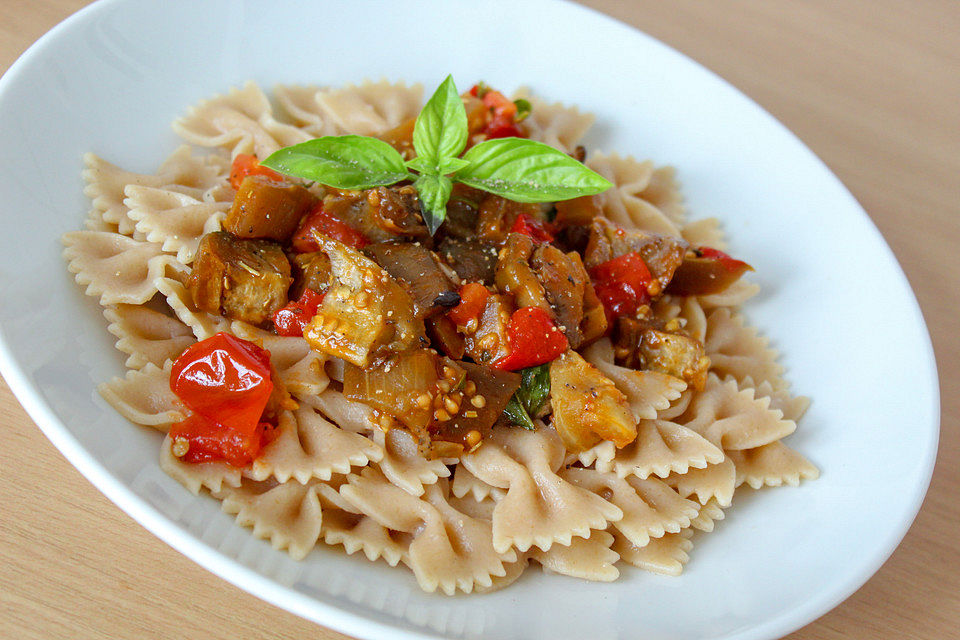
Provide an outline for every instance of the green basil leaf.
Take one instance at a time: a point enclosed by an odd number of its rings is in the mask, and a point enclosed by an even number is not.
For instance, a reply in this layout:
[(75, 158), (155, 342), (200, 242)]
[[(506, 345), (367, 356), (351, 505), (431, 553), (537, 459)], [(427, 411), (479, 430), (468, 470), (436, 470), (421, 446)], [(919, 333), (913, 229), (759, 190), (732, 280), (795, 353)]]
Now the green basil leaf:
[(550, 393), (550, 386), (549, 363), (533, 367), (526, 368), (521, 371), (521, 384), (516, 393), (529, 414), (535, 416), (540, 412)]
[(421, 173), (432, 174), (438, 173), (436, 164), (423, 157), (417, 156), (406, 162), (405, 165), (409, 168), (417, 171)]
[(469, 165), (469, 162), (461, 158), (453, 157), (441, 160), (441, 161), (438, 167), (439, 173), (445, 175), (452, 174), (460, 170)]
[(597, 194), (611, 187), (610, 182), (571, 157), (543, 143), (525, 139), (508, 137), (484, 141), (468, 150), (462, 158), (471, 164), (456, 173), (454, 179), (465, 184), (518, 202), (531, 203), (565, 200), (581, 196)]
[(441, 175), (421, 174), (414, 183), (420, 198), (424, 219), (431, 234), (435, 233), (446, 217), (446, 206), (452, 191), (452, 182), (449, 177)]
[(401, 155), (387, 143), (376, 138), (354, 135), (321, 137), (278, 150), (260, 163), (283, 174), (318, 182), (328, 186), (344, 189), (363, 189), (384, 185), (390, 185), (410, 177)]
[(406, 162), (406, 166), (421, 173), (432, 174), (448, 175), (456, 172), (469, 164), (468, 162), (460, 158), (453, 157), (444, 159), (437, 165), (432, 163), (426, 159), (418, 156)]
[(459, 156), (465, 147), (468, 135), (466, 112), (453, 80), (452, 76), (448, 75), (431, 97), (421, 111), (416, 120), (413, 133), (413, 141), (417, 156), (422, 158), (438, 167), (443, 159)]
[(537, 428), (515, 393), (508, 402), (504, 409), (503, 414), (511, 424), (533, 431)]

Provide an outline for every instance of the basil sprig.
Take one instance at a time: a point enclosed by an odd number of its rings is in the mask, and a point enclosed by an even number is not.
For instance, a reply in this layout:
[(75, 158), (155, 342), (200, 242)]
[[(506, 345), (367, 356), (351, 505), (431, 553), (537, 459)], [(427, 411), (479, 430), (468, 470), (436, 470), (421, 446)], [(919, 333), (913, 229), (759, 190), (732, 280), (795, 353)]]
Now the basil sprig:
[(504, 410), (504, 414), (510, 423), (530, 430), (535, 430), (535, 426), (531, 418), (539, 413), (548, 398), (550, 391), (549, 363), (533, 367), (521, 370), (521, 384), (509, 401)]
[[(463, 154), (469, 134), (464, 106), (451, 76), (447, 76), (422, 109), (416, 120), (413, 133), (413, 145), (417, 156), (407, 161), (389, 144), (376, 138), (356, 135), (326, 136), (281, 149), (264, 159), (261, 164), (278, 172), (342, 189), (366, 189), (411, 180), (418, 192), (427, 226), (433, 234), (444, 221), (453, 183), (458, 182), (519, 202), (552, 202), (599, 193), (611, 187), (610, 182), (571, 157), (542, 143), (520, 138), (498, 138), (479, 143)], [(522, 110), (529, 114), (529, 103), (524, 102)]]

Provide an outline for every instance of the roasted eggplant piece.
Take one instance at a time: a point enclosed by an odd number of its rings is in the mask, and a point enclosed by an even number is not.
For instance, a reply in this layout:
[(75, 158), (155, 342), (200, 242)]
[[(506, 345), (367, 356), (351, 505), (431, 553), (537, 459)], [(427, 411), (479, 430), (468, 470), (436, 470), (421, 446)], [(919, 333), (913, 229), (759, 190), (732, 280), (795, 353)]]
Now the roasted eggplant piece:
[(456, 360), (462, 359), (466, 351), (466, 346), (464, 338), (457, 330), (456, 324), (447, 316), (442, 314), (428, 318), (425, 322), (427, 334), (435, 348), (442, 353)]
[(706, 246), (687, 252), (681, 264), (677, 269), (667, 288), (667, 293), (684, 296), (712, 295), (722, 292), (735, 282), (747, 271), (753, 271), (752, 267), (745, 262), (735, 259), (723, 252)]
[(480, 241), (498, 246), (504, 242), (518, 216), (523, 213), (536, 220), (540, 220), (543, 216), (539, 204), (519, 203), (489, 193), (481, 203), (478, 215), (477, 230), (477, 237)]
[(415, 188), (410, 185), (403, 186), (379, 187), (363, 191), (333, 190), (323, 200), (324, 210), (360, 232), (372, 242), (383, 242), (401, 237), (429, 242), (431, 237), (423, 221), (419, 200)]
[[(467, 374), (446, 396), (450, 398), (449, 407), (445, 397), (443, 403), (444, 409), (450, 417), (448, 420), (437, 420), (430, 429), (432, 439), (461, 445), (468, 452), (485, 438), (502, 414), (511, 397), (520, 385), (520, 374), (495, 370), (487, 367), (467, 362), (450, 363), (454, 369), (463, 371)], [(447, 417), (443, 413), (439, 417)]]
[[(507, 336), (507, 329), (514, 307), (511, 297), (503, 295), (490, 295), (487, 299), (486, 304), (478, 319), (476, 329), (471, 333), (465, 336), (466, 352), (476, 363), (488, 366), (511, 352)], [(466, 330), (470, 331), (472, 327), (468, 326)]]
[(473, 240), (460, 240), (447, 237), (440, 243), (439, 254), (456, 273), (461, 280), (472, 282), (479, 282), (490, 285), (494, 283), (494, 274), (497, 261), (497, 252), (493, 246)]
[(294, 285), (290, 292), (290, 299), (299, 299), (305, 289), (310, 289), (317, 293), (324, 293), (331, 285), (331, 271), (330, 260), (324, 252), (313, 252), (311, 253), (295, 254), (290, 257), (294, 272)]
[(625, 447), (637, 437), (637, 424), (626, 397), (614, 384), (595, 367), (582, 358), (577, 352), (570, 350), (550, 364), (550, 400), (553, 412), (552, 423), (569, 451), (576, 452), (585, 450), (602, 440), (610, 440), (619, 448)]
[(413, 300), (416, 316), (421, 319), (431, 316), (457, 305), (460, 301), (458, 289), (442, 270), (435, 254), (418, 243), (398, 242), (386, 242), (369, 245), (363, 248), (362, 252), (378, 264), (407, 290)]
[[(513, 294), (516, 298), (518, 307), (536, 306), (548, 312), (564, 333), (572, 348), (577, 348), (586, 341), (595, 339), (605, 332), (606, 322), (602, 306), (596, 296), (588, 275), (578, 254), (574, 252), (566, 253), (549, 243), (535, 244), (529, 236), (518, 233), (510, 233), (501, 251), (496, 270), (495, 281), (500, 290)], [(591, 313), (587, 319), (587, 304)]]
[(635, 229), (622, 229), (602, 217), (598, 217), (592, 222), (590, 238), (584, 256), (584, 264), (588, 270), (630, 252), (638, 252), (658, 285), (656, 290), (648, 292), (655, 296), (665, 289), (683, 260), (689, 244), (682, 239), (671, 236), (650, 233)]
[(244, 178), (237, 192), (230, 211), (223, 224), (225, 230), (240, 238), (261, 238), (287, 242), (296, 230), (302, 217), (318, 204), (319, 200), (306, 189), (298, 185), (277, 181), (264, 176), (251, 175)]
[(428, 345), (422, 320), (416, 317), (412, 298), (385, 270), (358, 251), (322, 234), (318, 238), (322, 251), (331, 260), (331, 284), (316, 315), (304, 331), (304, 336), (315, 350), (337, 356), (359, 367), (367, 367), (376, 357), (386, 357), (414, 347)]
[(544, 288), (529, 264), (536, 246), (530, 236), (519, 233), (509, 233), (505, 239), (505, 243), (499, 254), (495, 275), (495, 283), (501, 291), (512, 294), (516, 299), (518, 308), (534, 306), (552, 313)]
[(287, 294), (292, 281), (290, 265), (281, 247), (276, 243), (266, 240), (239, 239), (223, 231), (206, 234), (201, 240), (187, 286), (197, 309), (256, 325), (263, 324), (288, 301)]

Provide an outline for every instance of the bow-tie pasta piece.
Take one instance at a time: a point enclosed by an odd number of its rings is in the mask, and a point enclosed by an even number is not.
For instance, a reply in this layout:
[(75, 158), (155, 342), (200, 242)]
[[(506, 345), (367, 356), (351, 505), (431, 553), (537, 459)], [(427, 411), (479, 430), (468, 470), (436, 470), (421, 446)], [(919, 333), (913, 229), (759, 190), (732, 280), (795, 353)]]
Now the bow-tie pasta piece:
[(643, 480), (634, 476), (622, 478), (613, 473), (605, 473), (590, 469), (570, 468), (561, 473), (565, 479), (602, 497), (622, 510), (623, 518), (610, 524), (636, 546), (641, 547), (647, 544), (651, 538), (661, 537), (667, 533), (675, 533), (689, 526), (692, 518), (698, 514), (699, 505), (678, 495), (676, 491), (660, 480), (652, 479)]
[(523, 121), (531, 139), (542, 142), (567, 153), (574, 153), (578, 143), (595, 121), (595, 117), (591, 114), (582, 112), (575, 107), (556, 102), (550, 103), (533, 96), (524, 88), (515, 92), (514, 99), (526, 99), (531, 105), (530, 115)]
[(315, 98), (322, 124), (322, 135), (339, 135), (344, 134), (373, 135), (393, 129), (416, 117), (419, 112), (422, 98), (422, 85), (407, 85), (403, 83), (366, 82), (358, 85), (350, 85), (337, 89), (323, 89), (317, 92)]
[(569, 545), (553, 544), (547, 552), (534, 548), (530, 552), (530, 558), (537, 561), (546, 571), (592, 581), (610, 582), (617, 579), (620, 573), (615, 564), (619, 559), (619, 554), (611, 549), (615, 537), (606, 531), (593, 531), (589, 538), (574, 538)]
[(791, 420), (784, 420), (782, 411), (770, 409), (770, 398), (756, 398), (753, 389), (740, 389), (734, 380), (723, 381), (711, 372), (708, 376), (704, 390), (695, 396), (684, 415), (676, 421), (695, 431), (726, 451), (755, 448), (778, 440), (796, 431), (796, 423)]
[(291, 557), (297, 560), (304, 558), (315, 545), (320, 534), (323, 516), (316, 484), (302, 484), (295, 482), (278, 483), (274, 481), (261, 482), (244, 480), (239, 487), (229, 487), (213, 493), (214, 497), (223, 501), (221, 507), (224, 512), (236, 516), (236, 521), (240, 526), (251, 527), (254, 537), (270, 541), (274, 549), (287, 551)]
[(407, 431), (400, 429), (391, 429), (385, 433), (378, 429), (372, 433), (373, 441), (383, 448), (385, 453), (379, 463), (379, 468), (392, 483), (415, 497), (423, 494), (426, 486), (434, 484), (441, 478), (449, 477), (451, 472), (443, 460), (429, 460), (421, 453), (414, 437)]
[[(512, 546), (523, 552), (535, 545), (546, 552), (554, 543), (569, 545), (573, 537), (589, 538), (591, 529), (604, 529), (609, 522), (621, 519), (624, 515), (619, 508), (596, 495), (566, 481), (555, 473), (563, 466), (564, 452), (562, 441), (553, 429), (541, 426), (534, 432), (514, 427), (494, 428), (488, 442), (460, 461), (474, 476), (492, 486), (507, 490), (506, 495), (498, 501), (493, 514), (493, 536), (495, 549), (503, 553)], [(540, 517), (529, 517), (535, 513)]]
[(746, 483), (755, 490), (765, 486), (779, 486), (784, 485), (799, 486), (801, 479), (816, 479), (819, 475), (819, 470), (802, 455), (781, 442), (777, 441), (757, 448), (728, 452), (729, 456), (736, 468), (736, 486)]
[(174, 122), (173, 129), (187, 142), (208, 147), (221, 147), (229, 151), (233, 157), (241, 153), (252, 153), (262, 160), (280, 148), (300, 143), (310, 139), (310, 135), (294, 126), (282, 123), (275, 119), (268, 99), (254, 83), (249, 82), (241, 89), (232, 89), (226, 94), (202, 101)]
[(255, 480), (266, 480), (271, 477), (284, 484), (291, 478), (304, 484), (315, 478), (328, 481), (334, 474), (347, 474), (353, 466), (362, 467), (383, 457), (383, 450), (364, 436), (342, 429), (327, 419), (311, 407), (304, 405), (293, 412), (286, 411), (281, 414), (273, 439), (262, 450), (260, 454), (251, 464), (248, 476)]
[(224, 486), (239, 487), (242, 481), (242, 469), (222, 462), (186, 463), (172, 453), (172, 439), (167, 434), (162, 443), (160, 453), (160, 468), (196, 496), (203, 487), (214, 493), (221, 491)]
[(691, 520), (690, 526), (694, 529), (708, 533), (713, 531), (715, 527), (715, 523), (725, 518), (725, 514), (724, 510), (719, 504), (716, 498), (711, 498), (706, 503), (700, 506), (697, 516)]
[(148, 242), (159, 243), (163, 251), (176, 254), (178, 261), (184, 265), (193, 262), (202, 238), (205, 234), (220, 230), (223, 221), (231, 206), (229, 202), (204, 202), (193, 197), (173, 190), (130, 185), (126, 188), (124, 204), (129, 208), (128, 217), (136, 222), (136, 230), (144, 236)]
[(597, 469), (603, 471), (613, 471), (622, 478), (632, 474), (644, 479), (653, 475), (664, 478), (672, 473), (684, 474), (693, 469), (704, 469), (707, 465), (721, 463), (725, 455), (721, 449), (693, 430), (666, 420), (641, 420), (638, 424), (638, 435), (635, 441), (622, 449), (618, 450), (610, 461), (602, 463), (598, 460)]
[(182, 405), (170, 389), (169, 382), (173, 362), (167, 361), (162, 368), (149, 363), (140, 370), (130, 369), (123, 378), (115, 377), (110, 381), (97, 386), (101, 396), (122, 415), (134, 423), (155, 428), (164, 432), (169, 430), (170, 425), (185, 418)]
[[(628, 228), (636, 228), (645, 231), (674, 236), (680, 236), (678, 224), (682, 219), (674, 220), (664, 211), (643, 196), (653, 182), (656, 169), (651, 161), (640, 162), (630, 156), (624, 157), (617, 154), (594, 153), (586, 159), (586, 165), (612, 182), (614, 187), (595, 197), (600, 199), (604, 215), (615, 224)], [(666, 174), (660, 173), (654, 191), (662, 197), (663, 178)], [(671, 199), (670, 214), (682, 218), (682, 207), (677, 207)]]
[(68, 270), (73, 273), (78, 284), (86, 286), (85, 294), (98, 297), (101, 305), (120, 304), (144, 304), (157, 293), (156, 280), (166, 275), (168, 270), (180, 268), (174, 257), (163, 253), (161, 247), (155, 243), (141, 242), (117, 233), (98, 231), (80, 231), (63, 234), (62, 240), (66, 247), (63, 253), (68, 262)]
[(500, 552), (493, 550), (490, 522), (483, 520), (475, 519), (457, 511), (446, 501), (445, 482), (428, 487), (423, 497), (418, 498), (395, 486), (380, 471), (367, 467), (360, 476), (352, 475), (340, 490), (341, 495), (355, 507), (389, 529), (410, 533), (413, 537), (405, 561), (413, 571), (421, 587), (427, 591), (441, 590), (450, 596), (458, 589), (469, 594), (476, 584), (485, 587), (492, 586), (492, 576), (506, 576), (505, 563), (515, 562), (518, 556), (510, 549)]
[(140, 369), (150, 364), (160, 367), (168, 360), (174, 360), (189, 346), (196, 342), (191, 329), (176, 318), (144, 306), (121, 304), (104, 308), (104, 315), (110, 323), (106, 329), (117, 338), (116, 348), (129, 356), (124, 365), (132, 369)]
[(683, 567), (689, 560), (689, 553), (693, 547), (691, 539), (693, 532), (688, 528), (676, 533), (667, 534), (661, 538), (653, 539), (646, 545), (642, 547), (637, 547), (631, 544), (625, 537), (615, 534), (615, 540), (611, 548), (620, 555), (621, 559), (632, 565), (651, 572), (671, 576), (678, 576), (682, 573)]

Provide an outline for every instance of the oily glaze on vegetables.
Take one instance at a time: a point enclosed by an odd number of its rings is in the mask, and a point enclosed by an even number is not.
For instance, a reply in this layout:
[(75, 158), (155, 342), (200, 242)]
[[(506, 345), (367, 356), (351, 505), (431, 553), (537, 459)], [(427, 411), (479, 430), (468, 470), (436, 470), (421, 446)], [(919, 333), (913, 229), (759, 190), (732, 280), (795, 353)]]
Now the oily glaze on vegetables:
[[(203, 237), (187, 286), (196, 308), (288, 336), (303, 336), (314, 351), (344, 360), (343, 391), (346, 397), (373, 407), (382, 427), (409, 430), (427, 456), (453, 458), (480, 446), (495, 424), (534, 429), (539, 418), (553, 424), (570, 452), (582, 451), (605, 439), (622, 448), (636, 439), (636, 423), (624, 394), (577, 352), (603, 336), (611, 337), (618, 365), (667, 373), (702, 389), (709, 364), (702, 345), (675, 323), (655, 319), (650, 304), (662, 295), (701, 295), (723, 291), (751, 267), (710, 247), (692, 247), (681, 239), (616, 226), (605, 218), (596, 194), (610, 184), (581, 165), (583, 148), (572, 157), (526, 139), (522, 119), (530, 108), (480, 84), (460, 97), (448, 78), (418, 117), (375, 139), (356, 136), (321, 138), (277, 152), (263, 165), (251, 156), (237, 155), (230, 179), (237, 193), (223, 230)], [(268, 352), (222, 333), (196, 347), (218, 353), (228, 372), (259, 362), (256, 402), (244, 400), (245, 422), (232, 419), (218, 384), (231, 389), (242, 376), (212, 377), (210, 395), (222, 410), (211, 409), (191, 391), (181, 397), (194, 414), (175, 428), (178, 455), (185, 461), (223, 460), (239, 466), (253, 460), (276, 422), (277, 408), (293, 402), (270, 373)], [(556, 165), (556, 181), (534, 190), (522, 185), (538, 180), (538, 162)], [(502, 158), (523, 157), (535, 173), (511, 183), (509, 171), (521, 171)], [(197, 365), (185, 354), (174, 366), (175, 372)], [(171, 379), (172, 389), (181, 394), (183, 382)]]

